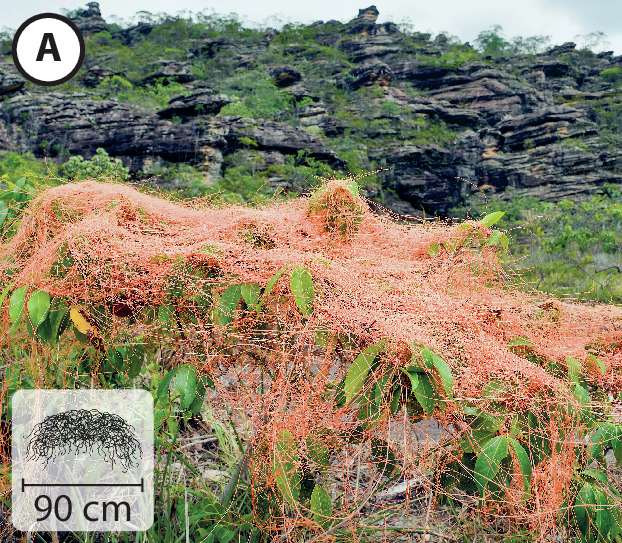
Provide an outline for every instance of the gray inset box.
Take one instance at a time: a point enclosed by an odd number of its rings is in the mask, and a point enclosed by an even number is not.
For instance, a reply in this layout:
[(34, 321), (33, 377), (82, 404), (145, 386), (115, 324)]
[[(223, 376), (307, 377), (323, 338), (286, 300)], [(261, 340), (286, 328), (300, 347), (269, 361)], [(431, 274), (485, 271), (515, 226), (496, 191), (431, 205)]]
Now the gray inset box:
[(12, 396), (12, 520), (15, 528), (22, 531), (144, 531), (152, 526), (154, 519), (154, 401), (149, 391), (135, 390), (19, 390)]

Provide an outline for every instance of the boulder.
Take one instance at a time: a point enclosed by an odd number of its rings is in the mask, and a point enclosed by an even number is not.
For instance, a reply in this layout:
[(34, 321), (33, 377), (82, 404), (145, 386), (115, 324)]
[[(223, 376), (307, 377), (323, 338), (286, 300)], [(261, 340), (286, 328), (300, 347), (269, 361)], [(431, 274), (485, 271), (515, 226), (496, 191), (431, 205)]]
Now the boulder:
[(215, 114), (219, 113), (222, 108), (233, 101), (233, 99), (223, 94), (219, 94), (208, 88), (197, 89), (193, 94), (186, 96), (176, 96), (169, 100), (168, 107), (157, 112), (158, 116), (163, 119), (169, 119), (175, 116), (182, 117), (189, 117), (198, 115)]
[(102, 18), (98, 2), (89, 2), (87, 5), (87, 9), (82, 11), (78, 17), (72, 19), (81, 32), (85, 39), (88, 39), (100, 32), (104, 31), (108, 28), (104, 19)]
[(287, 87), (293, 85), (302, 79), (302, 75), (300, 71), (293, 66), (287, 65), (277, 66), (270, 69), (268, 73), (275, 80), (275, 84), (279, 87)]
[(142, 80), (142, 85), (153, 84), (158, 78), (164, 78), (164, 85), (168, 84), (168, 81), (175, 81), (181, 83), (187, 83), (192, 81), (196, 78), (191, 72), (191, 64), (188, 62), (179, 62), (171, 60), (159, 60), (154, 65), (155, 71)]
[(10, 63), (2, 63), (0, 66), (0, 96), (12, 96), (22, 91), (25, 85), (25, 81), (18, 72), (14, 65)]
[(355, 79), (349, 84), (354, 91), (362, 86), (364, 86), (375, 84), (386, 87), (390, 85), (393, 73), (390, 67), (385, 63), (375, 60), (374, 60), (358, 66), (350, 71), (351, 77)]

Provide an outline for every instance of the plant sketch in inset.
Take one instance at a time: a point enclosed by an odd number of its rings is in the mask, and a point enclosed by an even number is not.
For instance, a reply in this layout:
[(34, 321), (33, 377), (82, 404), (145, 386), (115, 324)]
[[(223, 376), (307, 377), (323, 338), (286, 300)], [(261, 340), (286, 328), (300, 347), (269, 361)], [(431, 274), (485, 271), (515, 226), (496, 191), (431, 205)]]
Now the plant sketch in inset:
[(129, 468), (134, 467), (133, 457), (141, 455), (140, 443), (131, 431), (135, 428), (126, 422), (122, 417), (93, 409), (89, 410), (79, 409), (48, 416), (40, 423), (35, 426), (33, 430), (27, 437), (29, 439), (26, 458), (31, 460), (44, 459), (46, 467), (49, 461), (59, 456), (73, 452), (93, 453), (94, 446), (104, 460), (114, 466), (115, 460), (119, 461), (125, 474)]

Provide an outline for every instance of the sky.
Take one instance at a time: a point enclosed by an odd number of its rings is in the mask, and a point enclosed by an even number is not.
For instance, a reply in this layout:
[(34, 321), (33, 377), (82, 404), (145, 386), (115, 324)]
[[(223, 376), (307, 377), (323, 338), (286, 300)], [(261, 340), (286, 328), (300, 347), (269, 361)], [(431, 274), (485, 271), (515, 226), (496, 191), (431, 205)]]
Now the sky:
[[(622, 55), (622, 0), (523, 0), (519, 2), (504, 0), (444, 0), (424, 1), (402, 0), (376, 0), (375, 4), (380, 14), (377, 23), (388, 22), (411, 24), (414, 31), (431, 33), (433, 37), (440, 33), (446, 33), (474, 46), (480, 32), (492, 29), (493, 25), (501, 25), (500, 36), (509, 41), (515, 37), (550, 36), (550, 45), (557, 45), (574, 40), (578, 48), (592, 42), (593, 52), (614, 51), (614, 55)], [(208, 0), (101, 0), (99, 3), (103, 18), (114, 23), (113, 15), (129, 22), (137, 12), (145, 10), (155, 14), (161, 12), (174, 14), (181, 10), (195, 12), (204, 11), (224, 15), (235, 13), (251, 27), (279, 27), (286, 23), (309, 23), (319, 20), (336, 19), (346, 23), (357, 15), (359, 8), (367, 8), (373, 0), (329, 0), (318, 0), (300, 3), (287, 0), (274, 0), (269, 4), (252, 0), (229, 0), (225, 3)], [(11, 9), (0, 9), (0, 27), (16, 29), (29, 17), (44, 12), (63, 13), (62, 8), (70, 10), (85, 7), (88, 0), (30, 0), (16, 3), (12, 0), (0, 0), (0, 8), (5, 4)], [(597, 32), (605, 34), (595, 44), (594, 39)]]

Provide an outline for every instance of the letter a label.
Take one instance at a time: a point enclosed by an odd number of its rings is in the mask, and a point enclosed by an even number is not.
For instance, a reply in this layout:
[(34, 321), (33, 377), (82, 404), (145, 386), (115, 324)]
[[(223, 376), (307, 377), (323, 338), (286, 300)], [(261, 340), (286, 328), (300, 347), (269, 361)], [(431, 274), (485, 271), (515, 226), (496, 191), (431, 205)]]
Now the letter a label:
[(66, 82), (76, 75), (82, 65), (85, 55), (85, 46), (84, 39), (79, 29), (70, 19), (54, 13), (44, 13), (32, 17), (22, 24), (15, 34), (12, 45), (12, 53), (15, 65), (22, 75), (32, 83), (44, 86), (55, 86)]

